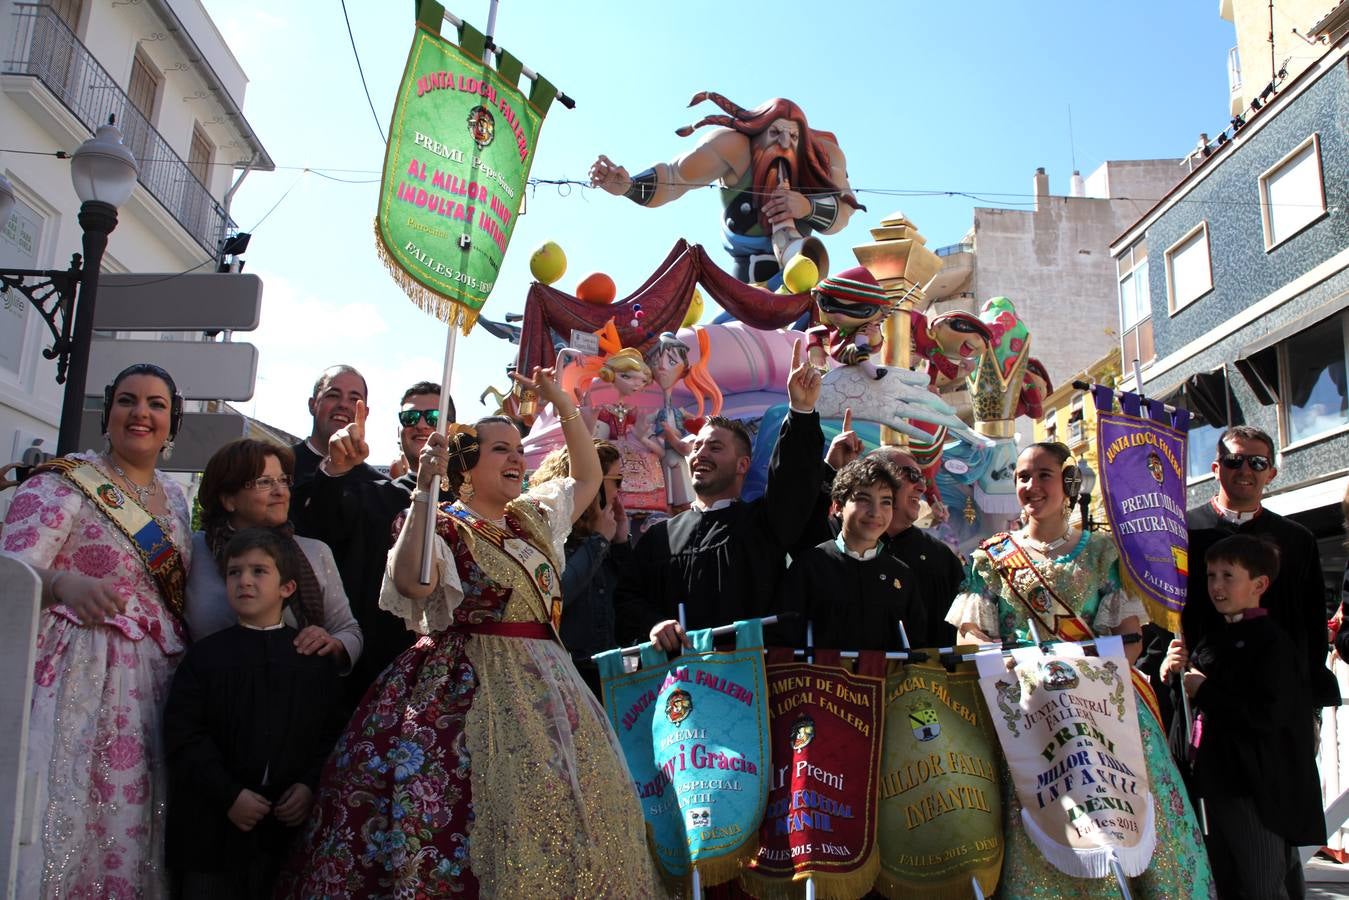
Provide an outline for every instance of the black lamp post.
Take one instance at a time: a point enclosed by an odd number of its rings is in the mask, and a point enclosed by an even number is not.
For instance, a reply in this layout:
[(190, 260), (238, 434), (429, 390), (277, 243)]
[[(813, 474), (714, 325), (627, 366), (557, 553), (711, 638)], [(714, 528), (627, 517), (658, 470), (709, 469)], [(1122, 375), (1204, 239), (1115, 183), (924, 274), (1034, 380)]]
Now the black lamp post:
[(1097, 477), (1093, 469), (1083, 459), (1078, 466), (1081, 477), (1081, 487), (1079, 496), (1081, 524), (1084, 531), (1089, 531), (1095, 529), (1091, 517), (1090, 504)]
[[(65, 455), (78, 449), (94, 320), (98, 280), (109, 235), (117, 224), (117, 208), (131, 196), (138, 174), (135, 158), (123, 143), (111, 116), (108, 124), (103, 126), (71, 156), (71, 179), (82, 205), (78, 217), (83, 234), (83, 256), (74, 253), (69, 270), (8, 270), (0, 273), (0, 290), (18, 289), (43, 317), (53, 337), (53, 346), (43, 351), (45, 358), (57, 360), (57, 382), (65, 385), (56, 454)], [(0, 228), (7, 223), (15, 202), (12, 186), (0, 175)]]

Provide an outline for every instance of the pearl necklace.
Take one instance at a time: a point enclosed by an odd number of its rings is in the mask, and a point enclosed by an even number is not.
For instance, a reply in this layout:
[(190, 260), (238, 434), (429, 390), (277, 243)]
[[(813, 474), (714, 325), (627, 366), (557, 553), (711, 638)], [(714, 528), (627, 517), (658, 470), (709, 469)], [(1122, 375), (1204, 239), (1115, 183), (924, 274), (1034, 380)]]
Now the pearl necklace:
[(1059, 537), (1051, 541), (1041, 541), (1030, 538), (1029, 535), (1025, 535), (1025, 541), (1031, 548), (1036, 550), (1043, 555), (1047, 556), (1067, 543), (1072, 533), (1072, 529), (1070, 527), (1067, 531)]
[(104, 455), (106, 460), (116, 474), (135, 494), (140, 505), (148, 511), (149, 507), (149, 498), (155, 495), (159, 488), (159, 480), (157, 474), (153, 476), (150, 485), (142, 487), (132, 480), (122, 468), (113, 459), (110, 455)]

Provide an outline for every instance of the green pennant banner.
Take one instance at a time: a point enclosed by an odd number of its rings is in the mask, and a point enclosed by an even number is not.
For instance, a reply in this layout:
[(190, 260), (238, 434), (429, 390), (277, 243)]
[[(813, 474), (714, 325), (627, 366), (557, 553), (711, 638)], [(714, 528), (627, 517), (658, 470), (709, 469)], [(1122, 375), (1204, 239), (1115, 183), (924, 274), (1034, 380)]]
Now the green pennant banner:
[(422, 1), (415, 34), (393, 112), (383, 171), (375, 229), (380, 257), (408, 296), (423, 309), (468, 333), (495, 285), (522, 201), (541, 125), (556, 91), (545, 79), (537, 78), (528, 98), (516, 86), (522, 66), (512, 57), (504, 56), (501, 72), (482, 61), (484, 36), (466, 24), (460, 28), (458, 47), (437, 33), (442, 11), (438, 3)]

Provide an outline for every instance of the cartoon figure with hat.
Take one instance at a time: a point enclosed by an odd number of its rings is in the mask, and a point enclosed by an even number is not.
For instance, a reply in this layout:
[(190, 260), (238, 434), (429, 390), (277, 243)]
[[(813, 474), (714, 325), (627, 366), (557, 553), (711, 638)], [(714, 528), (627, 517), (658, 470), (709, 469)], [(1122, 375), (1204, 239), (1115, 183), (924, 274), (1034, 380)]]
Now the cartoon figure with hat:
[(807, 348), (811, 364), (820, 369), (826, 368), (826, 354), (842, 365), (858, 365), (874, 379), (881, 378), (885, 372), (869, 362), (870, 357), (879, 351), (883, 343), (882, 322), (892, 309), (882, 287), (865, 267), (858, 266), (824, 279), (815, 287), (814, 294), (820, 323), (807, 331)]

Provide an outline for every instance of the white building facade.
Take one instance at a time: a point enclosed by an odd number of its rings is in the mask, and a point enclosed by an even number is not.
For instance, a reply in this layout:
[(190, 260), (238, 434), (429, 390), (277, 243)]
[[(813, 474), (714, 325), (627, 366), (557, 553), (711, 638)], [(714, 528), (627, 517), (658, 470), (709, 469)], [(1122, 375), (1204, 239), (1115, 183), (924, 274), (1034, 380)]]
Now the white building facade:
[[(81, 246), (78, 199), (71, 184), (69, 161), (55, 157), (55, 151), (72, 152), (113, 116), (139, 166), (138, 185), (122, 208), (102, 263), (102, 272), (214, 272), (222, 241), (237, 229), (227, 213), (232, 190), (249, 170), (271, 171), (273, 164), (241, 112), (247, 77), (199, 0), (54, 0), (39, 4), (0, 0), (0, 170), (12, 183), (17, 203), (8, 221), (0, 224), (0, 269), (66, 269)], [(46, 452), (54, 451), (64, 388), (56, 383), (56, 363), (43, 355), (54, 339), (41, 315), (15, 290), (9, 290), (0, 309), (0, 464), (16, 460), (38, 439)], [(8, 506), (8, 496), (0, 492), (0, 514)]]

